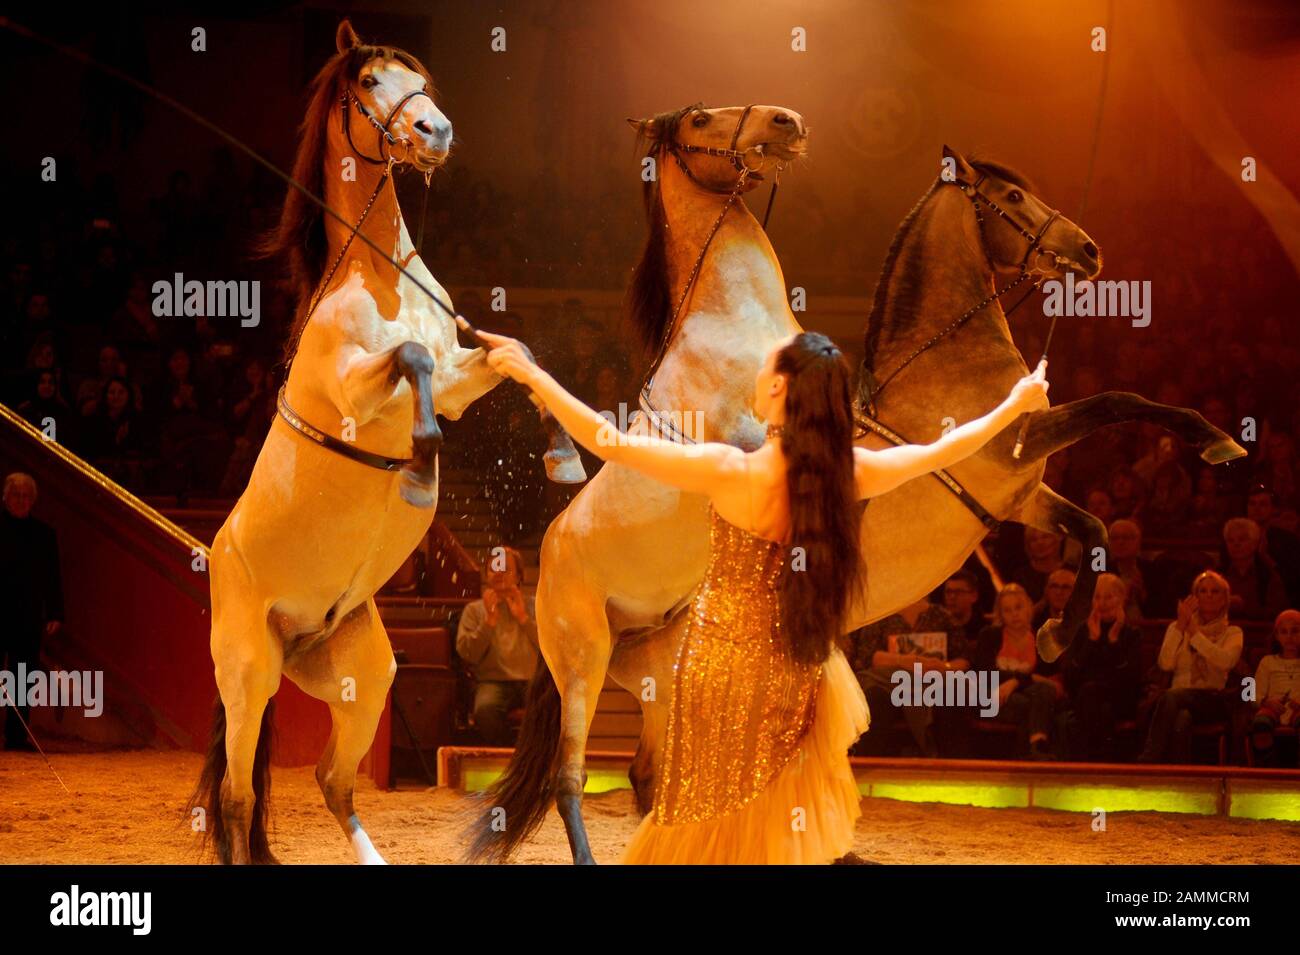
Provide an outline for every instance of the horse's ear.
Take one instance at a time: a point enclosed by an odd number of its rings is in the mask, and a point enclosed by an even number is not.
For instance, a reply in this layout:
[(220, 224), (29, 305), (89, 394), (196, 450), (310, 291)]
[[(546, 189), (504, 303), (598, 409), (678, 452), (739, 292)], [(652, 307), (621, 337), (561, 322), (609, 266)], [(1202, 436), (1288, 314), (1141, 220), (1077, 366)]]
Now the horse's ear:
[(649, 139), (653, 139), (657, 134), (657, 120), (654, 118), (640, 120), (632, 118), (626, 118), (626, 122), (635, 130)]
[(336, 45), (338, 52), (343, 53), (360, 46), (360, 40), (349, 20), (345, 18), (340, 22), (336, 34)]
[(942, 150), (942, 165), (941, 174), (946, 181), (957, 181), (972, 185), (978, 177), (965, 158), (945, 144)]

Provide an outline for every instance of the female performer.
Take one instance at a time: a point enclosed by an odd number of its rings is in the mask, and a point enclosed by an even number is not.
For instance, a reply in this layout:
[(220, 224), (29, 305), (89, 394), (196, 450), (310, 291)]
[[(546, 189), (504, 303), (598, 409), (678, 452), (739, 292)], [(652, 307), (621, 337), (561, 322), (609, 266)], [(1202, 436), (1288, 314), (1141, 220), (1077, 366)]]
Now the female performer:
[(950, 467), (981, 448), (1022, 413), (1046, 407), (1045, 363), (1016, 384), (1008, 398), (991, 411), (930, 443), (873, 451), (854, 447), (849, 369), (839, 349), (823, 334), (802, 331), (773, 346), (755, 380), (754, 413), (768, 424), (766, 442), (752, 453), (720, 442), (687, 446), (639, 436), (633, 441), (563, 388), (508, 337), (479, 332), (492, 347), (487, 360), (496, 371), (529, 387), (577, 441), (598, 456), (710, 500), (711, 550), (705, 578), (694, 599), (677, 661), (666, 742), (652, 810), (634, 835), (625, 863), (825, 863), (845, 855), (851, 846), (861, 806), (847, 751), (869, 723), (868, 709), (857, 679), (834, 643), (853, 592), (862, 585), (858, 502), (937, 469)]

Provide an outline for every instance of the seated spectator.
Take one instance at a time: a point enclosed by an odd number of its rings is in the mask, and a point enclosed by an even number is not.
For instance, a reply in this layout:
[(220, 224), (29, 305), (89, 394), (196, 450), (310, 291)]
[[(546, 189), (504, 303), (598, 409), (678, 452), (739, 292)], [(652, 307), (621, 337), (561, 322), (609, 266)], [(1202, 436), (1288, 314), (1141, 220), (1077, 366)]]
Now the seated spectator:
[(1280, 727), (1300, 728), (1300, 611), (1289, 609), (1282, 612), (1275, 621), (1272, 652), (1261, 660), (1255, 675), (1255, 702), (1251, 709), (1249, 735), (1255, 763), (1262, 766), (1274, 766), (1277, 762), (1274, 741), (1275, 731)]
[(1063, 537), (1027, 525), (1024, 529), (1024, 559), (1010, 572), (1009, 579), (1021, 585), (1028, 593), (1032, 602), (1042, 599), (1047, 577), (1063, 565)]
[[(95, 414), (99, 407), (99, 402), (110, 379), (115, 378), (126, 379), (127, 373), (126, 366), (117, 347), (111, 344), (105, 344), (99, 350), (95, 375), (82, 380), (77, 391), (76, 404), (80, 413), (87, 417)], [(136, 410), (140, 410), (140, 403), (135, 401)]]
[(192, 377), (192, 366), (189, 354), (184, 348), (175, 348), (168, 359), (167, 375), (160, 387), (155, 405), (158, 415), (160, 454), (164, 471), (163, 489), (182, 497), (194, 491), (211, 492), (216, 491), (226, 471), (231, 450), (230, 437), (217, 425), (217, 405), (210, 391)]
[(1056, 707), (1064, 692), (1057, 675), (1058, 665), (1045, 663), (1038, 656), (1035, 633), (1031, 627), (1032, 602), (1023, 585), (1012, 583), (1002, 587), (994, 606), (994, 624), (982, 630), (972, 663), (977, 671), (997, 672), (999, 711), (995, 719), (1014, 724), (1018, 730), (1018, 751), (1035, 759), (1051, 758), (1048, 747)]
[(1118, 757), (1114, 736), (1116, 722), (1134, 719), (1141, 687), (1141, 631), (1126, 619), (1127, 585), (1115, 573), (1102, 573), (1097, 579), (1090, 615), (1074, 636), (1062, 660), (1062, 672), (1070, 702), (1065, 721), (1067, 758), (1097, 761), (1115, 761)]
[(498, 557), (494, 556), (485, 570), (482, 598), (467, 605), (461, 615), (456, 641), (457, 654), (473, 668), (475, 683), (473, 718), (485, 742), (497, 746), (511, 746), (512, 736), (507, 713), (523, 706), (525, 691), (539, 658), (534, 599), (521, 591), (522, 559), (513, 548), (504, 548)]
[(1085, 509), (1108, 526), (1114, 520), (1115, 514), (1114, 504), (1107, 489), (1099, 486), (1092, 489), (1087, 493)]
[(1191, 510), (1192, 492), (1191, 479), (1177, 459), (1162, 461), (1153, 474), (1150, 495), (1142, 510), (1143, 519), (1153, 536), (1168, 537), (1182, 532)]
[[(54, 369), (44, 369), (37, 373), (32, 396), (18, 406), (17, 411), (29, 423), (45, 432), (50, 439), (66, 446), (77, 447), (76, 430), (79, 420), (58, 390), (58, 372)], [(53, 426), (53, 432), (46, 431), (48, 421)]]
[(1250, 492), (1247, 499), (1247, 517), (1258, 525), (1262, 531), (1260, 554), (1272, 561), (1283, 581), (1289, 607), (1300, 607), (1300, 538), (1279, 524), (1275, 497), (1271, 491), (1264, 487), (1257, 487)]
[(84, 457), (110, 477), (128, 487), (138, 487), (143, 475), (144, 459), (147, 455), (148, 433), (142, 418), (132, 404), (130, 386), (124, 378), (112, 377), (104, 384), (102, 396), (93, 404), (97, 409), (88, 419), (84, 419), (81, 438)]
[(1259, 526), (1247, 518), (1232, 518), (1225, 523), (1223, 530), (1224, 545), (1220, 555), (1219, 568), (1228, 582), (1232, 594), (1230, 610), (1234, 617), (1250, 620), (1271, 620), (1286, 607), (1285, 587), (1276, 569), (1269, 560), (1260, 553), (1262, 535)]
[(1045, 583), (1043, 599), (1036, 603), (1031, 624), (1036, 633), (1047, 620), (1059, 618), (1063, 615), (1066, 604), (1073, 590), (1077, 574), (1072, 568), (1062, 567), (1052, 572)]
[(1216, 536), (1230, 512), (1230, 500), (1220, 492), (1218, 475), (1212, 466), (1205, 465), (1200, 468), (1196, 481), (1196, 489), (1189, 511), (1188, 523), (1183, 532), (1188, 536)]
[(983, 616), (978, 610), (980, 594), (979, 581), (975, 573), (967, 569), (963, 568), (954, 572), (942, 587), (943, 606), (970, 645), (973, 646), (986, 622)]
[(1145, 490), (1139, 478), (1129, 467), (1120, 467), (1112, 474), (1109, 485), (1109, 489), (1114, 509), (1114, 513), (1117, 518), (1139, 518), (1144, 504)]
[(1264, 485), (1272, 490), (1279, 504), (1294, 506), (1300, 504), (1300, 497), (1297, 493), (1297, 467), (1295, 443), (1291, 435), (1278, 429), (1269, 435), (1255, 464), (1254, 483)]
[[(960, 727), (951, 707), (935, 708), (927, 706), (894, 706), (894, 673), (902, 669), (911, 680), (915, 674), (914, 667), (919, 664), (923, 671), (966, 671), (970, 665), (970, 649), (962, 629), (945, 610), (924, 598), (894, 614), (849, 634), (848, 658), (859, 678), (875, 721), (867, 734), (862, 737), (858, 752), (864, 755), (883, 755), (886, 732), (894, 722), (887, 714), (896, 713), (906, 722), (918, 752), (925, 756), (954, 756), (963, 750)], [(946, 637), (943, 654), (925, 648), (919, 640), (907, 639), (915, 635), (941, 633)]]
[(1191, 730), (1197, 725), (1224, 721), (1228, 716), (1228, 703), (1223, 693), (1229, 673), (1238, 663), (1244, 646), (1241, 628), (1229, 623), (1230, 585), (1218, 572), (1206, 570), (1193, 583), (1192, 594), (1178, 603), (1178, 616), (1168, 627), (1159, 652), (1158, 665), (1161, 670), (1173, 673), (1171, 686), (1160, 694), (1156, 702), (1145, 747), (1138, 759), (1142, 762), (1189, 762)]
[(1156, 563), (1141, 556), (1142, 528), (1133, 520), (1121, 519), (1112, 523), (1108, 529), (1108, 569), (1120, 577), (1126, 585), (1126, 596), (1125, 616), (1130, 622), (1139, 623), (1149, 616), (1159, 616), (1155, 601), (1165, 592), (1164, 577)]

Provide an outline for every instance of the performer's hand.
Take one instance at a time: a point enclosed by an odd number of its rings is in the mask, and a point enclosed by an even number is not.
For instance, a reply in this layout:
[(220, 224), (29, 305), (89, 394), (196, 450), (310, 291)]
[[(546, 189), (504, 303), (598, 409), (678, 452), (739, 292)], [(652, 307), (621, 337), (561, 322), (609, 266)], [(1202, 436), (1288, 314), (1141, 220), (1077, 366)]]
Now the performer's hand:
[(1046, 376), (1047, 363), (1044, 358), (1033, 372), (1018, 381), (1008, 397), (1007, 402), (1019, 412), (1027, 412), (1047, 408), (1049, 404), (1046, 397), (1049, 386)]
[(50, 620), (45, 625), (44, 631), (46, 636), (51, 636), (58, 632), (61, 627), (61, 622), (57, 620)]
[(531, 361), (521, 344), (516, 340), (510, 337), (479, 330), (477, 335), (490, 345), (491, 349), (487, 354), (487, 361), (490, 367), (499, 374), (526, 385), (530, 385), (538, 369), (535, 363)]
[(1112, 644), (1118, 644), (1121, 633), (1125, 623), (1126, 617), (1124, 608), (1121, 605), (1109, 630), (1107, 639)]
[(999, 685), (998, 696), (1000, 705), (1005, 704), (1018, 685), (1017, 679), (1012, 679)]
[(1100, 610), (1094, 606), (1087, 619), (1088, 638), (1092, 641), (1099, 641), (1101, 634), (1100, 624), (1101, 620)]

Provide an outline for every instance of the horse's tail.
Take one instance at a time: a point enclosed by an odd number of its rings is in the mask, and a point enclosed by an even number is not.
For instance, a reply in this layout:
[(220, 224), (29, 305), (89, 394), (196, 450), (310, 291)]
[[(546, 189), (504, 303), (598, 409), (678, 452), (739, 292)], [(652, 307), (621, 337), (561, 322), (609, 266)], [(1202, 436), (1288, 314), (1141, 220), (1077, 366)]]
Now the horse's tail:
[[(207, 754), (201, 775), (190, 805), (203, 810), (203, 848), (212, 847), (221, 864), (230, 864), (232, 855), (229, 832), (222, 812), (221, 791), (227, 768), (226, 735), (226, 713), (224, 704), (218, 695), (214, 708), (212, 727)], [(278, 862), (271, 851), (269, 841), (271, 775), (270, 771), (275, 702), (273, 698), (266, 705), (261, 722), (253, 767), (254, 805), (250, 821), (249, 842), (250, 859), (255, 864), (274, 864)]]
[(525, 710), (516, 747), (504, 774), (481, 797), (483, 808), (470, 829), (470, 846), (466, 854), (467, 861), (504, 861), (542, 825), (553, 798), (561, 732), (561, 695), (544, 659), (540, 657), (526, 695)]

